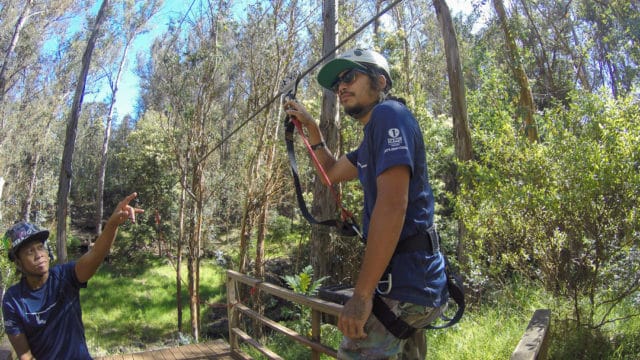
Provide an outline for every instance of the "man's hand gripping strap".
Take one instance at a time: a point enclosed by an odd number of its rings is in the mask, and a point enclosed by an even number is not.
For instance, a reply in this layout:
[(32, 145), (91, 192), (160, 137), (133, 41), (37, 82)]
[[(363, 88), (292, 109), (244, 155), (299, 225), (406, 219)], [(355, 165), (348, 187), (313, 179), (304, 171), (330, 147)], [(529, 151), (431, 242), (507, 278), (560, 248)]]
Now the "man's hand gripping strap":
[[(305, 202), (299, 176), (298, 167), (295, 155), (294, 140), (294, 128), (298, 131), (313, 161), (318, 167), (329, 184), (328, 177), (324, 171), (303, 132), (301, 125), (298, 120), (287, 115), (285, 118), (285, 140), (287, 152), (295, 188), (298, 205), (303, 216), (309, 223), (335, 227), (342, 236), (359, 236), (362, 240), (363, 236), (351, 213), (346, 210), (342, 205), (339, 195), (331, 185), (328, 185), (332, 192), (338, 206), (341, 210), (341, 220), (328, 220), (320, 221), (315, 219), (309, 211)], [(299, 78), (294, 79), (291, 77), (283, 82), (283, 96), (285, 100), (295, 100), (296, 89)]]

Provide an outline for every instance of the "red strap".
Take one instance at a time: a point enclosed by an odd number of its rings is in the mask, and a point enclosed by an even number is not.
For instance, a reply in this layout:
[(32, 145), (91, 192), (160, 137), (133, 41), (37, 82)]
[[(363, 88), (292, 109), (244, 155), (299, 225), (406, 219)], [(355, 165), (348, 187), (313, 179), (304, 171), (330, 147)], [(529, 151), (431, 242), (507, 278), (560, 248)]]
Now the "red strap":
[(353, 215), (347, 210), (343, 207), (340, 195), (335, 189), (327, 174), (325, 170), (318, 159), (303, 131), (301, 124), (297, 118), (292, 117), (291, 120), (295, 126), (307, 149), (314, 163), (325, 180), (333, 195), (337, 204), (341, 211), (341, 216), (343, 221), (353, 218)]

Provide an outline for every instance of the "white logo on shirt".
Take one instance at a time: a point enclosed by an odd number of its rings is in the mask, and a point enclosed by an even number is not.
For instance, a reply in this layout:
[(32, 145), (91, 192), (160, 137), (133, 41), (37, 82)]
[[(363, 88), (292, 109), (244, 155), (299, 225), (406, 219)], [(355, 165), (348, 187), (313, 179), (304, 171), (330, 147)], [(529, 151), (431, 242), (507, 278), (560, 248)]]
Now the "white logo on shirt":
[(403, 143), (403, 139), (400, 132), (398, 128), (392, 128), (388, 130), (389, 139), (388, 137), (387, 142), (390, 147), (391, 146), (396, 147), (394, 146), (399, 146)]

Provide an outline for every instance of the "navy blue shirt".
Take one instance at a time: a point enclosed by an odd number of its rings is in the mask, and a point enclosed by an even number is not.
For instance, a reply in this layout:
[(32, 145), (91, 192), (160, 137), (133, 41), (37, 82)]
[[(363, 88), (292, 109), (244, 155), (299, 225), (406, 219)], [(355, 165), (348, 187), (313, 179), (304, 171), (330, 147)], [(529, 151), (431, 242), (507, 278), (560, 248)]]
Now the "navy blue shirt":
[(27, 284), (25, 277), (17, 284), (10, 287), (4, 295), (2, 306), (5, 324), (5, 332), (9, 335), (25, 334), (34, 357), (40, 360), (49, 359), (91, 359), (86, 343), (79, 296), (79, 288), (86, 288), (86, 283), (80, 283), (77, 279), (75, 271), (75, 262), (70, 262), (62, 265), (56, 265), (51, 268), (46, 283), (39, 289), (31, 290)]
[[(370, 218), (376, 202), (377, 192), (377, 177), (391, 167), (405, 165), (409, 167), (411, 174), (409, 186), (408, 203), (404, 222), (399, 241), (421, 232), (433, 225), (434, 205), (434, 198), (428, 177), (424, 141), (419, 125), (409, 110), (402, 103), (392, 100), (387, 100), (377, 105), (373, 110), (369, 122), (365, 125), (363, 141), (356, 150), (347, 154), (347, 158), (358, 168), (358, 176), (364, 190), (363, 230), (366, 239), (368, 234)], [(395, 254), (391, 261), (392, 285), (391, 292), (386, 296), (399, 300), (432, 307), (439, 306), (447, 301), (446, 278), (444, 271), (444, 259), (439, 252), (432, 254), (425, 251), (414, 252)]]

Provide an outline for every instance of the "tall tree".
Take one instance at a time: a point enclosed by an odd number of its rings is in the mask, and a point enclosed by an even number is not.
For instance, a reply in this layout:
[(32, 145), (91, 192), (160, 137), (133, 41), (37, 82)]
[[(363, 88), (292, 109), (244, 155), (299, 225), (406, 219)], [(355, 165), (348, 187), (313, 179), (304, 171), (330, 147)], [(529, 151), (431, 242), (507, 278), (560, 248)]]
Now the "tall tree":
[(110, 94), (109, 97), (109, 109), (107, 115), (101, 153), (101, 159), (97, 177), (98, 181), (96, 193), (95, 234), (98, 235), (101, 233), (104, 202), (104, 190), (107, 161), (107, 154), (109, 147), (109, 143), (114, 112), (115, 103), (119, 88), (119, 84), (126, 64), (130, 48), (134, 41), (138, 36), (146, 31), (146, 24), (158, 11), (162, 4), (162, 0), (147, 0), (143, 3), (137, 2), (133, 3), (129, 2), (123, 2), (120, 13), (122, 17), (122, 23), (118, 22), (114, 22), (118, 28), (122, 29), (119, 35), (116, 32), (116, 38), (121, 38), (121, 41), (116, 41), (115, 45), (121, 47), (119, 59), (118, 58), (115, 73), (111, 71), (107, 71), (107, 77), (109, 81)]
[[(470, 131), (467, 113), (466, 91), (460, 58), (456, 33), (448, 6), (444, 0), (434, 0), (433, 4), (440, 24), (444, 43), (447, 62), (447, 69), (451, 99), (455, 151), (457, 159), (461, 161), (468, 161), (472, 160), (473, 154)], [(459, 233), (457, 251), (457, 257), (461, 262), (464, 258), (464, 252), (463, 241), (465, 234), (464, 222), (459, 221)], [(455, 192), (458, 193), (457, 187)]]
[[(335, 232), (328, 232), (327, 227), (316, 225), (312, 227), (311, 240), (311, 263), (315, 273), (319, 278), (329, 275), (330, 259), (329, 254), (333, 254), (332, 245), (337, 239)], [(336, 154), (340, 152), (340, 136), (339, 132), (340, 120), (338, 115), (337, 96), (332, 92), (323, 89), (321, 114), (320, 119), (320, 128), (325, 138), (326, 143), (329, 149)], [(338, 5), (337, 0), (323, 0), (322, 21), (323, 30), (322, 53), (324, 57), (333, 52), (338, 42)], [(314, 184), (313, 212), (319, 214), (318, 218), (327, 219), (336, 217), (336, 204), (330, 190), (322, 182), (318, 176)], [(328, 58), (333, 58), (335, 54)]]
[(493, 0), (494, 7), (499, 19), (500, 24), (505, 36), (507, 51), (510, 61), (510, 66), (520, 90), (519, 103), (519, 113), (523, 120), (523, 130), (529, 141), (534, 142), (538, 140), (538, 134), (534, 118), (536, 108), (528, 77), (525, 70), (521, 55), (516, 44), (516, 40), (514, 35), (511, 30), (504, 5), (502, 0)]
[(23, 9), (17, 19), (15, 25), (15, 27), (11, 35), (10, 45), (5, 50), (2, 63), (0, 65), (0, 104), (4, 102), (4, 97), (7, 90), (8, 81), (7, 78), (7, 72), (9, 65), (13, 53), (18, 43), (21, 32), (30, 15), (33, 4), (33, 0), (26, 0)]
[(103, 0), (102, 4), (98, 12), (94, 21), (89, 39), (82, 58), (82, 63), (80, 73), (76, 85), (75, 93), (68, 121), (64, 148), (59, 180), (56, 215), (57, 223), (56, 235), (58, 262), (63, 263), (67, 262), (66, 239), (68, 208), (68, 198), (71, 186), (71, 182), (73, 174), (72, 169), (72, 161), (77, 133), (77, 127), (83, 100), (86, 81), (94, 48), (103, 22), (106, 17), (109, 4), (109, 0)]

